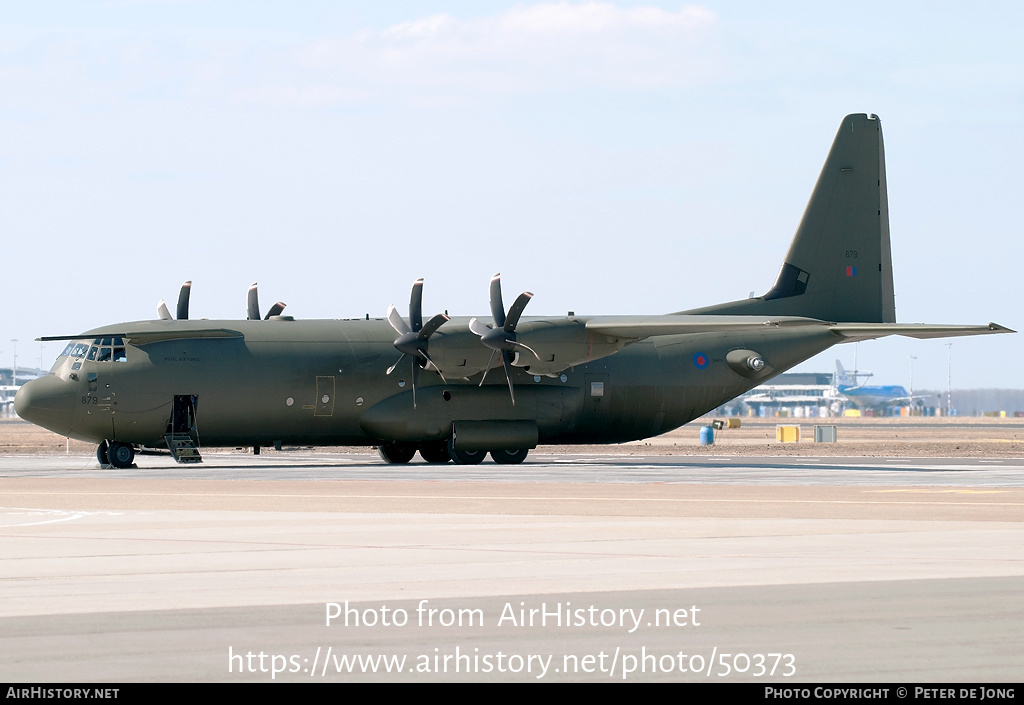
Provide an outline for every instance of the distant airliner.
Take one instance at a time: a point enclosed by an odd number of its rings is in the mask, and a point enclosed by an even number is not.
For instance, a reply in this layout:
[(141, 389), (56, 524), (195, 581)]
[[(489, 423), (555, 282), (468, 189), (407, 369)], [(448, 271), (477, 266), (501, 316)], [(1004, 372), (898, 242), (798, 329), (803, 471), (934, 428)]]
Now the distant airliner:
[(836, 384), (838, 391), (859, 406), (866, 407), (891, 406), (903, 402), (911, 403), (915, 397), (908, 393), (904, 387), (897, 385), (865, 386), (856, 382), (856, 372), (852, 375), (845, 370), (840, 361), (836, 359)]

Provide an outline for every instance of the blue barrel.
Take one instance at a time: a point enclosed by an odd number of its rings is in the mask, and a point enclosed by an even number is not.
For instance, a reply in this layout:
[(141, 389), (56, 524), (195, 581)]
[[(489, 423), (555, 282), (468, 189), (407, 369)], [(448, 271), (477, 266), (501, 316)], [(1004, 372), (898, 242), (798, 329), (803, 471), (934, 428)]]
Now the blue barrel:
[(710, 425), (701, 426), (700, 433), (700, 445), (705, 446), (714, 444), (714, 428)]

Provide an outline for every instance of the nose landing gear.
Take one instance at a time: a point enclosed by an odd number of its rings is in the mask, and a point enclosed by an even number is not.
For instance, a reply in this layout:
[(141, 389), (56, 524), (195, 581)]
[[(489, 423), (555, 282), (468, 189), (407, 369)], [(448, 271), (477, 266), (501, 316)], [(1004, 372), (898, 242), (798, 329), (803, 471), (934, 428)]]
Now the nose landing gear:
[(130, 468), (133, 464), (135, 453), (134, 447), (132, 445), (117, 441), (109, 442), (105, 440), (97, 447), (96, 457), (101, 466), (109, 466), (120, 469)]

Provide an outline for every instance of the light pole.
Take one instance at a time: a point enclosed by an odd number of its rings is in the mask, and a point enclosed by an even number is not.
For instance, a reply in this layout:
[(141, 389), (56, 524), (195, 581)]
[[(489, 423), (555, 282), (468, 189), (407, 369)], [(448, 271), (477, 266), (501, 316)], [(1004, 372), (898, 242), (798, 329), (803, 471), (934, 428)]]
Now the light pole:
[(947, 396), (946, 415), (950, 416), (952, 412), (951, 395), (951, 350), (952, 342), (945, 343), (947, 350)]
[(911, 409), (911, 415), (913, 415), (914, 407), (914, 396), (913, 373), (914, 362), (917, 358), (913, 355), (909, 355), (910, 363), (910, 383), (909, 398)]
[(17, 364), (16, 343), (19, 341), (16, 339), (12, 339), (13, 347), (13, 358), (14, 360), (12, 370), (12, 386), (17, 386), (16, 378), (17, 374)]

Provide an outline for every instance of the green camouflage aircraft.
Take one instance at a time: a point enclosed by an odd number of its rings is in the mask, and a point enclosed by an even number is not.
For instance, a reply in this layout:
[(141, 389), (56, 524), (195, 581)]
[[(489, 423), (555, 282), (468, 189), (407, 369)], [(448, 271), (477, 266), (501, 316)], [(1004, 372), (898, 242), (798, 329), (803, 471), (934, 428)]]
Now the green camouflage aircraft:
[(615, 443), (655, 436), (677, 428), (835, 344), (895, 335), (923, 338), (1013, 332), (996, 324), (974, 326), (896, 324), (883, 147), (879, 118), (856, 113), (843, 120), (773, 288), (760, 297), (658, 316), (588, 316), (522, 317), (532, 294), (522, 293), (506, 312), (498, 274), (490, 283), (490, 321), (439, 314), (423, 321), (421, 279), (413, 285), (408, 320), (391, 307), (385, 319), (294, 321), (278, 303), (261, 319), (255, 285), (249, 290), (247, 321), (188, 321), (189, 282), (182, 287), (175, 319), (161, 301), (159, 320), (105, 326), (79, 335), (41, 338), (71, 341), (47, 375), (24, 385), (15, 398), (15, 410), (23, 418), (67, 437), (98, 442), (98, 461), (120, 468), (131, 466), (137, 447), (168, 448), (178, 462), (198, 461), (200, 447), (251, 447), (293, 445), (374, 445), (387, 463), (407, 463), (417, 451), (429, 463), (476, 464), (488, 453), (499, 464), (520, 463), (537, 444)]

